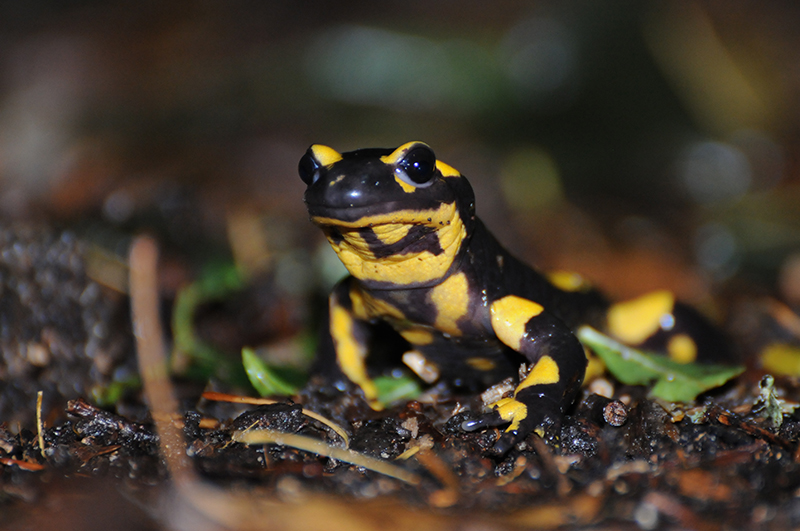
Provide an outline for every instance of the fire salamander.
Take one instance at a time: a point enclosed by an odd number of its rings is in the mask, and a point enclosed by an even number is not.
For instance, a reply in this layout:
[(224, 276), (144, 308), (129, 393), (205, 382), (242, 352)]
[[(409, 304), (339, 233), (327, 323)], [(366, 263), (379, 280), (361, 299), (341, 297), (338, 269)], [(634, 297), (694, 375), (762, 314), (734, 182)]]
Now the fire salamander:
[(579, 391), (588, 362), (583, 347), (572, 332), (577, 325), (586, 323), (601, 327), (632, 345), (652, 342), (683, 361), (693, 360), (698, 350), (695, 331), (680, 333), (681, 321), (695, 322), (695, 314), (685, 305), (676, 304), (670, 292), (656, 292), (630, 302), (609, 305), (599, 293), (566, 274), (549, 279), (506, 252), (476, 216), (473, 190), (464, 175), (438, 159), (427, 144), (411, 141), (395, 149), (362, 149), (342, 154), (324, 145), (312, 145), (299, 162), (299, 174), (307, 186), (304, 199), (312, 222), (320, 227), (350, 274), (334, 288), (329, 300), (329, 332), (338, 365), (345, 376), (360, 388), (371, 407), (380, 409), (376, 387), (367, 370), (368, 343), (372, 326), (383, 320), (411, 345), (402, 360), (429, 384), (441, 379), (466, 390), (481, 390), (509, 376), (521, 375), (513, 394), (494, 402), (490, 411), (462, 424), (467, 431), (490, 426), (509, 425), (493, 449), (502, 455), (540, 425), (557, 425)]

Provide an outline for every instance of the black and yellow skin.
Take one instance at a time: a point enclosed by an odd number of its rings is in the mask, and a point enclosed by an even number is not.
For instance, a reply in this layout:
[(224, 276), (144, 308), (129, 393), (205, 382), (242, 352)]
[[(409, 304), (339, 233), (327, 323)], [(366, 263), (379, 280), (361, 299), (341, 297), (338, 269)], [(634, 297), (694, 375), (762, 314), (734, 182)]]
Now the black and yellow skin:
[[(571, 330), (583, 322), (605, 328), (608, 305), (596, 291), (558, 279), (559, 287), (506, 252), (475, 215), (474, 194), (465, 176), (436, 158), (430, 147), (420, 142), (410, 142), (395, 149), (364, 149), (341, 154), (323, 145), (312, 145), (298, 164), (300, 175), (306, 184), (305, 201), (312, 221), (320, 227), (351, 275), (337, 285), (330, 296), (330, 335), (339, 367), (347, 378), (360, 387), (372, 408), (380, 408), (376, 388), (367, 371), (368, 342), (373, 323), (388, 322), (411, 346), (403, 359), (428, 383), (441, 379), (468, 390), (481, 390), (519, 372), (523, 362), (527, 367), (512, 396), (497, 401), (489, 413), (464, 424), (468, 431), (491, 425), (509, 424), (494, 450), (502, 454), (544, 422), (558, 422), (578, 392), (588, 363), (583, 348)], [(622, 331), (637, 341), (646, 329), (649, 337), (669, 323), (659, 312), (670, 296), (640, 301), (638, 311), (644, 310), (646, 323), (634, 317), (634, 325), (622, 324)], [(616, 319), (626, 324), (637, 307), (618, 308)]]

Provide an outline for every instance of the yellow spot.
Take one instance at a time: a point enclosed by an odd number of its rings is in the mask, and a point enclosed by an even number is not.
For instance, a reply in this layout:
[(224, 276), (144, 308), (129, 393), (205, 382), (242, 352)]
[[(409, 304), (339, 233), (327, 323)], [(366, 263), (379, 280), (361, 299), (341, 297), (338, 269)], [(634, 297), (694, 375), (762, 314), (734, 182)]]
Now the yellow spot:
[(394, 150), (391, 154), (381, 157), (380, 160), (385, 163), (391, 165), (395, 164), (402, 159), (409, 150), (413, 147), (422, 145), (428, 147), (425, 143), (418, 141), (412, 141), (404, 144)]
[[(329, 235), (328, 240), (351, 275), (361, 280), (391, 282), (399, 285), (429, 282), (443, 277), (450, 267), (466, 234), (466, 230), (458, 213), (455, 203), (443, 203), (437, 209), (417, 210), (398, 210), (390, 213), (364, 217), (354, 222), (345, 222), (331, 218), (315, 217), (311, 220), (322, 227), (338, 227), (344, 239), (337, 244)], [(427, 251), (376, 258), (363, 238), (354, 229), (369, 226), (376, 227), (388, 224), (424, 225), (435, 228), (438, 239), (443, 252), (437, 255)]]
[(366, 306), (364, 300), (364, 295), (360, 288), (354, 284), (352, 284), (349, 294), (351, 302), (353, 315), (362, 320), (367, 320), (372, 317), (367, 312)]
[(764, 348), (761, 354), (761, 365), (763, 369), (773, 374), (800, 377), (800, 348), (794, 345), (783, 343), (773, 343)]
[(526, 325), (531, 318), (540, 314), (544, 309), (540, 304), (514, 295), (509, 295), (492, 303), (491, 307), (492, 321), (492, 326), (497, 336), (502, 342), (515, 350), (519, 352), (522, 339), (525, 335)]
[(342, 159), (342, 155), (335, 150), (325, 145), (316, 144), (310, 147), (315, 159), (323, 166), (330, 166)]
[(352, 285), (349, 293), (351, 301), (353, 314), (358, 318), (364, 320), (369, 320), (375, 318), (382, 318), (391, 317), (400, 320), (406, 319), (402, 311), (386, 301), (375, 297), (368, 293), (363, 291), (356, 285)]
[(435, 326), (437, 330), (454, 335), (461, 335), (462, 332), (457, 325), (457, 321), (467, 315), (469, 303), (469, 286), (465, 273), (459, 273), (449, 277), (443, 282), (433, 288), (430, 294), (430, 298), (437, 311)]
[(373, 297), (367, 297), (365, 300), (369, 315), (380, 317), (392, 317), (399, 320), (404, 320), (406, 318), (403, 312), (385, 300)]
[(378, 410), (383, 408), (377, 399), (378, 394), (376, 386), (367, 374), (365, 360), (367, 352), (365, 346), (357, 341), (353, 334), (354, 321), (349, 312), (332, 300), (330, 310), (330, 329), (336, 352), (337, 360), (344, 374), (355, 384), (361, 388), (369, 404), (373, 409)]
[(491, 360), (486, 358), (480, 357), (471, 357), (466, 360), (467, 364), (474, 369), (480, 371), (490, 371), (496, 368), (496, 364)]
[(446, 163), (437, 160), (436, 165), (437, 169), (439, 170), (443, 177), (457, 177), (461, 176), (460, 172)]
[(394, 177), (396, 181), (401, 187), (405, 193), (410, 193), (415, 192), (417, 188), (414, 186), (402, 180), (399, 176), (395, 174)]
[(400, 332), (401, 336), (413, 345), (416, 345), (420, 346), (432, 343), (434, 338), (433, 335), (430, 331), (423, 328), (409, 328), (411, 329), (404, 330)]
[(641, 343), (661, 328), (661, 320), (672, 311), (674, 304), (674, 295), (667, 291), (656, 291), (638, 298), (613, 305), (608, 312), (608, 325), (610, 333), (622, 341), (632, 345), (636, 345)]
[(402, 359), (403, 363), (411, 369), (420, 379), (429, 384), (434, 383), (439, 377), (440, 373), (438, 367), (434, 364), (426, 359), (421, 353), (415, 350), (404, 352)]
[(573, 292), (580, 291), (584, 291), (590, 288), (590, 284), (580, 275), (576, 273), (568, 271), (555, 271), (547, 273), (547, 278), (551, 284), (564, 291)]
[(503, 398), (495, 403), (493, 407), (503, 420), (512, 422), (511, 423), (506, 431), (512, 431), (517, 429), (521, 421), (527, 417), (527, 406), (523, 403), (513, 398)]
[(558, 383), (560, 376), (559, 367), (552, 357), (545, 355), (537, 361), (533, 368), (528, 375), (518, 386), (515, 391), (515, 395), (525, 388), (536, 385)]
[(667, 353), (672, 360), (682, 364), (691, 363), (695, 361), (697, 357), (697, 348), (696, 344), (692, 338), (685, 334), (677, 334), (669, 340), (667, 347)]
[(409, 232), (412, 226), (411, 224), (398, 223), (396, 224), (390, 224), (374, 226), (372, 229), (377, 238), (383, 243), (387, 245), (391, 245), (403, 239)]

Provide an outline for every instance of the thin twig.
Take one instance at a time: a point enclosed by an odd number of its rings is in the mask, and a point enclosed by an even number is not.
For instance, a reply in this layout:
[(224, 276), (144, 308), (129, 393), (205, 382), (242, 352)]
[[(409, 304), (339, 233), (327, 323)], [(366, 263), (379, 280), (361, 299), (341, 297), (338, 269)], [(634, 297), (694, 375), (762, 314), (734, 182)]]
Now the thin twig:
[(383, 460), (371, 457), (352, 450), (335, 447), (324, 442), (310, 437), (267, 429), (236, 431), (233, 436), (234, 441), (246, 444), (278, 444), (288, 446), (332, 458), (362, 467), (403, 481), (413, 485), (419, 484), (421, 480), (420, 476), (414, 473)]
[(172, 421), (172, 416), (178, 409), (168, 377), (168, 363), (163, 341), (163, 333), (160, 325), (157, 274), (158, 249), (153, 239), (142, 236), (133, 241), (130, 252), (130, 288), (133, 324), (136, 339), (139, 368), (144, 385), (145, 396), (150, 407), (160, 441), (160, 447), (174, 480), (179, 484), (196, 481), (195, 476), (185, 452), (185, 445), (182, 434)]
[(41, 455), (46, 460), (43, 431), (44, 433), (44, 424), (42, 414), (43, 391), (39, 390), (37, 393), (36, 416), (37, 418), (37, 429), (38, 441)]
[(10, 458), (0, 457), (0, 464), (7, 466), (16, 466), (23, 470), (30, 471), (40, 471), (46, 468), (45, 466), (38, 463), (28, 462), (28, 461)]
[[(280, 403), (282, 402), (274, 399), (241, 396), (211, 391), (207, 391), (202, 394), (202, 398), (209, 400), (233, 403), (240, 403), (254, 405), (271, 405)], [(349, 437), (343, 428), (331, 420), (317, 413), (302, 407), (302, 413), (328, 427), (342, 438), (346, 449), (350, 443)]]

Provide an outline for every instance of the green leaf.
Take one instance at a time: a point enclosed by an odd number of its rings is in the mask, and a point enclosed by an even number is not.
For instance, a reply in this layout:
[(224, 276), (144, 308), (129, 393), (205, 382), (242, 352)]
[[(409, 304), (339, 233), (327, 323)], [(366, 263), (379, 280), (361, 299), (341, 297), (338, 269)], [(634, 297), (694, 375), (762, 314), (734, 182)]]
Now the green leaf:
[(91, 392), (94, 402), (101, 407), (109, 407), (113, 406), (124, 396), (127, 391), (139, 389), (142, 383), (137, 374), (120, 380), (116, 380), (105, 386), (98, 386), (91, 389)]
[(631, 385), (648, 385), (655, 382), (649, 393), (650, 397), (677, 402), (691, 402), (701, 393), (720, 386), (744, 371), (744, 367), (697, 364), (680, 364), (662, 355), (646, 353), (624, 345), (589, 327), (583, 327), (578, 330), (577, 336), (583, 343), (591, 348), (603, 361), (613, 376), (623, 383)]
[(292, 370), (285, 368), (277, 368), (266, 363), (258, 357), (253, 349), (247, 348), (242, 348), (242, 362), (246, 373), (251, 384), (261, 396), (283, 395), (287, 396), (295, 394), (300, 386), (291, 381), (295, 379), (291, 376)]
[(174, 345), (174, 351), (186, 356), (192, 362), (181, 375), (192, 379), (205, 380), (214, 376), (225, 382), (237, 385), (247, 385), (247, 379), (240, 364), (200, 339), (194, 330), (194, 316), (198, 307), (207, 302), (221, 299), (244, 286), (242, 279), (232, 264), (223, 264), (206, 270), (199, 280), (178, 291), (172, 314), (172, 329)]
[(384, 404), (389, 404), (403, 400), (410, 400), (416, 398), (421, 392), (421, 388), (417, 379), (408, 374), (397, 377), (391, 376), (380, 376), (374, 379), (378, 394), (378, 400)]

